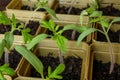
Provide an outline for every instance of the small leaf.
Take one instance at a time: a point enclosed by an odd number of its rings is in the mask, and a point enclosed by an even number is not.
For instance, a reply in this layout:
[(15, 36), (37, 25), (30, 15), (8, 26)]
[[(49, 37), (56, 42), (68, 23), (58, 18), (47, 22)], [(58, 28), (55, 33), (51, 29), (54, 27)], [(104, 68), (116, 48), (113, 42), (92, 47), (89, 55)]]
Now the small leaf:
[(12, 45), (14, 40), (14, 36), (13, 33), (9, 32), (6, 32), (5, 35), (6, 44), (6, 48), (9, 50), (10, 49)]
[(34, 38), (32, 40), (28, 45), (28, 49), (30, 50), (32, 48), (38, 43), (42, 41), (44, 39), (48, 37), (48, 35), (46, 34), (42, 34), (38, 35)]
[(42, 26), (40, 26), (48, 29), (50, 29), (49, 24), (46, 20), (41, 20), (40, 23)]
[(41, 61), (30, 51), (25, 47), (20, 45), (16, 45), (18, 46), (15, 46), (16, 51), (17, 51), (30, 63), (41, 75), (43, 78), (43, 65)]
[(93, 18), (95, 19), (91, 19), (90, 22), (91, 23), (95, 22), (99, 22), (100, 20), (100, 18)]
[(85, 11), (87, 10), (83, 10), (80, 15), (80, 23), (82, 27), (83, 23), (84, 16), (88, 15), (89, 14)]
[(55, 25), (54, 20), (50, 19), (49, 21), (49, 25), (51, 26), (49, 26), (51, 31), (55, 31), (54, 30)]
[(65, 65), (63, 64), (59, 64), (57, 67), (48, 77), (52, 79), (54, 78), (58, 79), (62, 79), (62, 76), (59, 75), (65, 70)]
[(0, 66), (0, 72), (4, 73), (2, 74), (7, 74), (11, 76), (15, 76), (13, 75), (15, 74), (14, 69), (10, 68), (8, 64), (3, 64), (5, 65)]
[(98, 30), (94, 28), (90, 28), (81, 33), (77, 40), (77, 45), (79, 45), (82, 40), (88, 35), (93, 32), (94, 32)]
[(105, 20), (101, 20), (100, 23), (102, 26), (108, 28), (109, 26), (109, 25), (108, 21)]
[(48, 70), (48, 77), (50, 75), (52, 71), (51, 72), (51, 67), (49, 65)]
[(58, 19), (56, 15), (55, 11), (47, 7), (43, 7), (48, 13), (57, 19)]
[(95, 11), (89, 16), (92, 17), (101, 17), (102, 16), (102, 12), (100, 11)]

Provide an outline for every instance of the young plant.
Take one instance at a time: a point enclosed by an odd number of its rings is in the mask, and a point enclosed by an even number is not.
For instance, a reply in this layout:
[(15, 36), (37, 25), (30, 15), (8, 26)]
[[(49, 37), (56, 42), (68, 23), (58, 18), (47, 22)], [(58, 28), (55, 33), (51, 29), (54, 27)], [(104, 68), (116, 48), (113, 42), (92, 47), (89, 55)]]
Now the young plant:
[[(118, 18), (114, 18), (111, 22), (109, 22), (107, 17), (103, 16), (102, 17), (102, 12), (100, 11), (94, 11), (92, 8), (93, 12), (92, 10), (89, 16), (90, 18), (90, 19), (87, 26), (81, 26), (83, 25), (78, 26), (74, 25), (68, 25), (63, 29), (66, 30), (70, 29), (70, 28), (75, 30), (81, 33), (77, 40), (77, 45), (79, 45), (82, 40), (88, 35), (96, 31), (97, 31), (105, 35), (106, 38), (109, 45), (109, 49), (111, 58), (111, 63), (110, 70), (109, 74), (110, 73), (113, 71), (115, 61), (113, 47), (112, 49), (112, 45), (109, 38), (108, 33), (109, 30), (111, 26), (114, 22), (119, 22), (120, 20), (119, 16)], [(94, 27), (93, 28), (89, 25), (93, 23), (97, 23), (101, 25), (102, 30), (100, 29), (98, 29)]]
[[(14, 47), (16, 48), (15, 49), (29, 62), (38, 72), (39, 73), (40, 73), (42, 79), (50, 80), (57, 79), (62, 79), (62, 76), (60, 74), (64, 71), (65, 67), (65, 65), (63, 64), (59, 64), (54, 71), (51, 71), (51, 67), (49, 65), (48, 70), (48, 76), (44, 77), (44, 72), (43, 74), (44, 70), (44, 67), (42, 63), (37, 56), (33, 54), (30, 50), (29, 50), (24, 46), (18, 45)], [(39, 38), (41, 38), (41, 41), (43, 39), (45, 35), (43, 34), (44, 35), (39, 35)]]
[(40, 39), (41, 41), (41, 36), (43, 36), (43, 39), (49, 37), (54, 40), (56, 41), (56, 43), (58, 46), (60, 52), (59, 53), (59, 57), (60, 63), (64, 63), (63, 58), (63, 57), (62, 53), (66, 51), (66, 44), (65, 44), (67, 40), (67, 37), (66, 39), (63, 35), (62, 37), (63, 30), (59, 30), (59, 25), (55, 25), (54, 21), (51, 19), (50, 18), (49, 22), (48, 22), (44, 20), (42, 20), (40, 21), (42, 25), (42, 27), (46, 28), (54, 33), (52, 34), (54, 35), (42, 34), (41, 34), (37, 36), (34, 38), (33, 39), (28, 46), (28, 49), (30, 49), (38, 43), (39, 43)]

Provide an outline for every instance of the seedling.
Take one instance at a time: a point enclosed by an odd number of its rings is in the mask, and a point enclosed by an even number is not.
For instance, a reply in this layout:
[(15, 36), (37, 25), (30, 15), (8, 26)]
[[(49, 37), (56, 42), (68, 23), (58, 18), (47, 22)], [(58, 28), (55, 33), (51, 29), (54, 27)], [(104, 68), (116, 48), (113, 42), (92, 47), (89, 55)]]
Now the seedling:
[[(71, 29), (75, 29), (77, 31), (81, 33), (77, 40), (77, 45), (81, 44), (80, 43), (85, 37), (93, 32), (97, 31), (105, 35), (105, 36), (107, 40), (109, 45), (109, 49), (111, 57), (111, 61), (110, 72), (109, 72), (110, 74), (113, 70), (115, 61), (114, 54), (112, 53), (114, 53), (111, 42), (110, 41), (108, 34), (108, 32), (111, 26), (114, 22), (119, 22), (120, 20), (120, 18), (119, 17), (114, 19), (110, 22), (109, 22), (107, 17), (103, 16), (102, 17), (102, 12), (100, 11), (96, 11), (98, 7), (97, 3), (95, 2), (94, 1), (93, 5), (89, 6), (91, 7), (87, 9), (82, 12), (80, 18), (81, 22), (80, 20), (81, 25), (80, 26), (72, 25), (74, 24), (70, 25), (68, 25), (63, 29), (66, 30), (67, 30), (71, 28)], [(85, 15), (88, 15), (89, 17), (90, 18), (87, 26), (83, 26), (82, 24), (83, 18), (81, 18)], [(94, 28), (96, 27), (93, 28), (91, 27), (92, 23), (97, 23), (101, 25), (102, 29), (103, 30), (99, 29)]]
[(66, 45), (65, 44), (67, 40), (64, 36), (60, 35), (63, 33), (63, 30), (59, 30), (59, 25), (55, 25), (54, 21), (51, 19), (50, 18), (49, 22), (48, 22), (44, 20), (39, 21), (41, 22), (42, 27), (46, 28), (54, 33), (52, 34), (54, 35), (42, 34), (41, 34), (37, 36), (34, 38), (33, 39), (28, 46), (28, 49), (30, 49), (38, 43), (39, 43), (39, 41), (48, 37), (52, 38), (51, 39), (56, 41), (56, 45), (57, 43), (59, 50), (60, 48), (59, 57), (60, 63), (64, 63), (62, 53), (66, 51)]
[[(60, 74), (64, 71), (65, 67), (65, 65), (63, 64), (59, 64), (56, 69), (52, 72), (51, 69), (50, 65), (48, 68), (48, 76), (44, 77), (43, 73), (44, 71), (44, 67), (41, 61), (39, 61), (41, 60), (37, 58), (39, 57), (37, 57), (29, 50), (24, 46), (17, 45), (19, 46), (15, 46), (15, 49), (29, 62), (38, 72), (39, 73), (40, 73), (42, 79), (50, 80), (57, 79), (62, 79), (62, 76)], [(43, 33), (43, 35), (39, 35), (39, 38), (41, 36), (41, 38), (44, 38), (45, 35)]]

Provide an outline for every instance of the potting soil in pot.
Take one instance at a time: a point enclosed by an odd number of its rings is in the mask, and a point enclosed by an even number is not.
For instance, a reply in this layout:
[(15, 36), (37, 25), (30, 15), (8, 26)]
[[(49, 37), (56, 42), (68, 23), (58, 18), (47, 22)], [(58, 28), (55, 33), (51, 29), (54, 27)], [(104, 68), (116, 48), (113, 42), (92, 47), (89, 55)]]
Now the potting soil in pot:
[(68, 12), (70, 8), (71, 7), (62, 6), (64, 7), (59, 7), (56, 11), (56, 13), (63, 14), (68, 14), (80, 15), (81, 11), (85, 9), (87, 8), (80, 8), (82, 9), (78, 8), (72, 7), (70, 11), (70, 13)]
[(102, 61), (94, 60), (93, 71), (93, 79), (91, 80), (120, 80), (120, 65), (116, 64), (114, 65), (114, 69), (112, 73), (110, 74), (109, 75), (110, 63), (111, 62), (107, 63), (102, 63)]
[[(16, 50), (11, 50), (9, 54), (9, 67), (13, 68), (15, 70), (17, 66), (18, 65), (20, 60), (22, 57)], [(4, 54), (5, 56), (5, 52), (0, 60), (0, 65), (3, 65), (5, 63), (4, 58), (5, 60)]]
[[(61, 80), (80, 80), (80, 77), (82, 65), (82, 59), (81, 58), (69, 57), (64, 59), (65, 67), (66, 67), (64, 72), (62, 73), (63, 79)], [(59, 59), (58, 58), (54, 58), (49, 55), (45, 57), (39, 57), (42, 62), (43, 62), (44, 66), (44, 76), (47, 76), (48, 72), (47, 73), (48, 67), (48, 66), (52, 66), (51, 67), (53, 71), (57, 66), (59, 63)], [(40, 75), (36, 72), (34, 68), (30, 71), (32, 72), (31, 75), (33, 77), (40, 77)]]

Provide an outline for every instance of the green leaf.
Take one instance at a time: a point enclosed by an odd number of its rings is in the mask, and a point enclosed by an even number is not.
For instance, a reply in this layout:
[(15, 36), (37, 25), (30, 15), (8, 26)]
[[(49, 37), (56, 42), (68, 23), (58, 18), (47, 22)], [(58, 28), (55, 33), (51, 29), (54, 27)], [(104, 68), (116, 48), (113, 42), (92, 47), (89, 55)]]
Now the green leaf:
[(92, 17), (101, 17), (102, 15), (102, 11), (95, 11), (89, 16)]
[(4, 38), (0, 43), (0, 59), (2, 57), (4, 50), (4, 49), (6, 42)]
[(95, 22), (99, 22), (100, 20), (100, 18), (93, 18), (95, 19), (91, 19), (90, 22), (91, 23)]
[(87, 10), (83, 10), (80, 15), (80, 23), (82, 27), (83, 23), (84, 16), (88, 15), (89, 14), (85, 11)]
[(109, 22), (107, 20), (103, 20), (103, 18), (100, 22), (100, 24), (104, 27), (108, 28), (109, 26)]
[(86, 30), (88, 28), (85, 26), (77, 26), (74, 24), (68, 24), (70, 25), (65, 25), (63, 29), (64, 31), (67, 30), (75, 30), (81, 33), (82, 32)]
[(62, 79), (62, 76), (59, 75), (65, 70), (65, 65), (63, 64), (59, 64), (55, 70), (49, 75), (49, 78), (53, 78), (51, 79), (55, 78), (58, 79)]
[(5, 35), (4, 39), (6, 40), (6, 48), (9, 50), (10, 49), (12, 45), (14, 40), (14, 36), (13, 33), (9, 32), (6, 32)]
[(48, 29), (50, 29), (50, 27), (49, 23), (45, 20), (41, 20), (40, 23), (42, 26), (40, 26)]
[(48, 77), (50, 75), (52, 71), (50, 65), (48, 68)]
[(3, 72), (0, 72), (0, 80), (7, 80), (3, 77), (5, 76), (1, 73)]
[(49, 22), (51, 32), (52, 31), (54, 31), (54, 29), (55, 25), (54, 20), (50, 19)]
[(22, 36), (24, 43), (25, 43), (29, 42), (28, 43), (33, 39), (33, 37), (30, 33), (29, 35), (30, 29), (28, 28), (25, 29), (20, 32), (22, 32)]
[(66, 46), (67, 38), (63, 37), (65, 36), (58, 35), (56, 39), (56, 42), (59, 48), (62, 52), (66, 52), (66, 48), (67, 50)]
[(77, 40), (77, 45), (79, 45), (82, 40), (88, 35), (93, 32), (94, 32), (98, 30), (94, 28), (90, 28), (81, 33)]
[(48, 13), (57, 19), (58, 19), (56, 15), (55, 11), (47, 7), (43, 7)]
[(11, 25), (11, 22), (7, 15), (6, 15), (2, 12), (0, 10), (0, 24), (7, 25)]
[(2, 72), (2, 74), (7, 74), (11, 76), (14, 76), (15, 72), (14, 73), (14, 69), (10, 68), (8, 64), (3, 64), (5, 65), (0, 66), (0, 72)]
[(29, 50), (24, 46), (18, 45), (16, 46), (15, 47), (16, 51), (17, 51), (30, 63), (41, 75), (43, 78), (43, 65), (41, 61)]
[(34, 37), (30, 43), (29, 43), (27, 48), (30, 50), (32, 48), (38, 43), (42, 41), (44, 39), (48, 37), (48, 35), (46, 34), (39, 34), (41, 35), (37, 35), (35, 38)]

